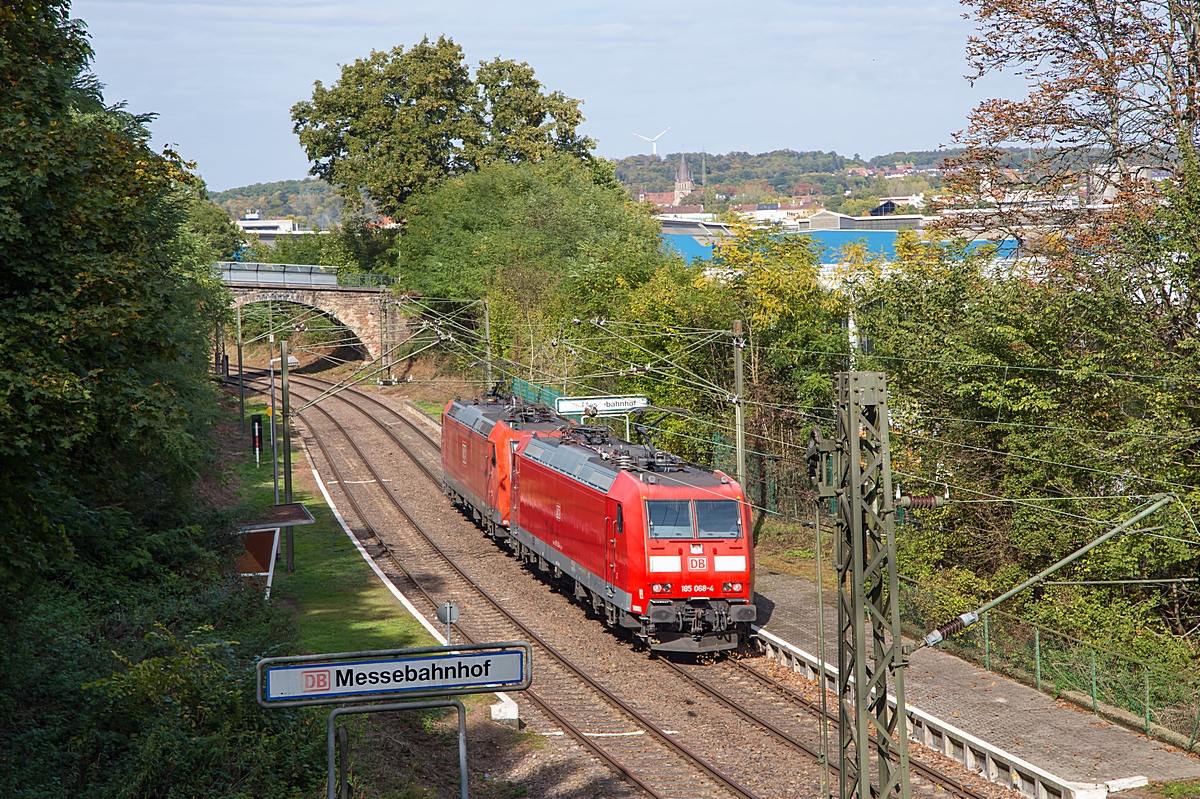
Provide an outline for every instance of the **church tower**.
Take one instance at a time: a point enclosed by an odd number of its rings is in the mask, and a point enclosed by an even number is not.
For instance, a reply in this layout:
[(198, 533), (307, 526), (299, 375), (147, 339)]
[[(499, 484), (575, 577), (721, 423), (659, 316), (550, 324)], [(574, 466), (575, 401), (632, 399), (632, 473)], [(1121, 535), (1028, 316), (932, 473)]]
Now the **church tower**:
[(690, 172), (686, 162), (686, 155), (681, 155), (681, 161), (675, 179), (674, 204), (678, 206), (682, 204), (684, 199), (694, 191), (694, 183)]

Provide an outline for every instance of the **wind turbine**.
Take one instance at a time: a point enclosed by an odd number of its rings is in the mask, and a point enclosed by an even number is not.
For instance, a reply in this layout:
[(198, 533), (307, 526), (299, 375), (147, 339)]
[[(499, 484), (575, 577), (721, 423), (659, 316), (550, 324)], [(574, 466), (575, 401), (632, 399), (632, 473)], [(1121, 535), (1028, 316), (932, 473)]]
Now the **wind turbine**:
[(652, 155), (657, 156), (656, 143), (659, 138), (671, 129), (670, 125), (669, 127), (653, 138), (646, 137), (640, 134), (632, 133), (637, 137), (646, 140), (652, 144)]

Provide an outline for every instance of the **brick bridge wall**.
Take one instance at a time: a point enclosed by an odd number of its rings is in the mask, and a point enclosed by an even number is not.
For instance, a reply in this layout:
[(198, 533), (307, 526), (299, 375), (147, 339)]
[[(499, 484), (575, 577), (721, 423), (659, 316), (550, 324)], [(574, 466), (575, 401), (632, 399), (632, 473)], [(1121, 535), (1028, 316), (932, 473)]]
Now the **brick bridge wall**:
[(383, 314), (390, 313), (386, 332), (389, 342), (397, 342), (405, 337), (405, 320), (386, 302), (391, 295), (378, 289), (330, 288), (262, 288), (231, 285), (230, 289), (235, 296), (234, 307), (269, 301), (294, 303), (318, 309), (347, 328), (356, 335), (372, 359), (380, 357), (384, 348)]

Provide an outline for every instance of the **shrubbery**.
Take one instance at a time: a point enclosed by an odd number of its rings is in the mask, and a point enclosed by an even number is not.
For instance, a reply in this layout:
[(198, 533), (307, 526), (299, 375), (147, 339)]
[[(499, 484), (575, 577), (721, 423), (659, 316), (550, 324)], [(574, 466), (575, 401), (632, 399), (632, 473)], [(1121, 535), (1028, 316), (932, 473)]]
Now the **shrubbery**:
[(178, 155), (151, 151), (146, 118), (104, 106), (99, 85), (86, 70), (91, 54), (81, 22), (69, 19), (66, 1), (15, 0), (0, 5), (0, 387), (0, 585), (5, 606), (0, 626), (0, 792), (24, 796), (283, 796), (309, 794), (320, 779), (320, 734), (308, 716), (262, 712), (253, 701), (252, 660), (290, 636), (286, 618), (232, 574), (232, 518), (206, 508), (194, 498), (197, 477), (213, 468), (212, 428), (220, 411), (206, 371), (215, 321), (228, 312), (228, 296), (210, 268), (218, 249), (184, 223), (202, 188)]

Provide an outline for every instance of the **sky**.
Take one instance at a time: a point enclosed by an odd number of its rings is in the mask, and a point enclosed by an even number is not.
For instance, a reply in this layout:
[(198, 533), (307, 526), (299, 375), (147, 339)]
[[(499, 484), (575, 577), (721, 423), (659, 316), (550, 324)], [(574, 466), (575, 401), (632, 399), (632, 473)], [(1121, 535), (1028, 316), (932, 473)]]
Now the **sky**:
[(445, 34), (462, 46), (470, 65), (498, 56), (530, 63), (545, 86), (583, 101), (584, 133), (599, 141), (598, 154), (612, 159), (651, 151), (634, 133), (652, 136), (671, 126), (658, 143), (659, 153), (706, 151), (830, 150), (867, 157), (895, 151), (932, 149), (950, 142), (974, 105), (991, 96), (1015, 96), (1021, 89), (1012, 79), (986, 79), (973, 87), (966, 80), (965, 43), (973, 28), (955, 0), (824, 0), (766, 0), (743, 4), (712, 1), (513, 2), (472, 0), (410, 2), (287, 0), (74, 0), (71, 14), (87, 23), (96, 55), (94, 67), (109, 103), (124, 101), (131, 112), (158, 114), (152, 125), (156, 145), (175, 144), (213, 190), (306, 176), (309, 164), (292, 130), (290, 107), (311, 96), (313, 81), (336, 82), (342, 65), (370, 54)]

